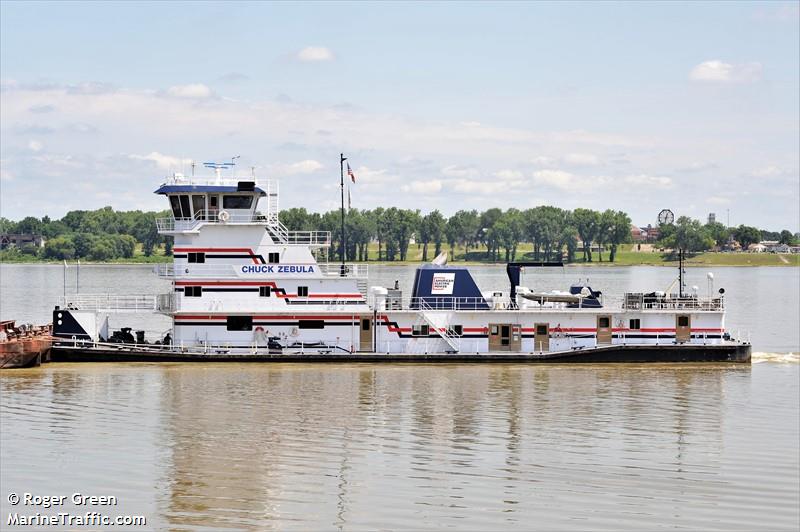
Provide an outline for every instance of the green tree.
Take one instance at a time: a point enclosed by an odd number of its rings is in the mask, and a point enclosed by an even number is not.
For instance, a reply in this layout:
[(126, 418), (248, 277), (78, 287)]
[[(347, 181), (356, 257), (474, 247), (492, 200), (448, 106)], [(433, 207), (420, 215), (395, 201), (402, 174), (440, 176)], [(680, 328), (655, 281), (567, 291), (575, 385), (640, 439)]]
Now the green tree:
[(743, 249), (747, 249), (752, 244), (760, 242), (761, 238), (761, 233), (759, 229), (749, 226), (741, 225), (734, 230), (734, 238), (739, 242)]
[(608, 231), (608, 240), (610, 244), (610, 262), (615, 262), (617, 251), (620, 244), (630, 242), (631, 238), (631, 220), (627, 214), (621, 211), (612, 211), (611, 222)]
[(76, 257), (76, 250), (71, 236), (67, 235), (62, 235), (46, 241), (43, 256), (48, 259), (65, 260), (70, 260)]
[(788, 230), (785, 229), (780, 232), (779, 241), (782, 244), (789, 245), (793, 244), (794, 240), (794, 235)]
[(667, 237), (661, 240), (663, 246), (675, 250), (682, 250), (690, 252), (698, 252), (710, 249), (714, 244), (714, 240), (706, 231), (703, 225), (698, 221), (685, 216), (681, 216), (677, 221), (673, 229), (669, 233)]
[(592, 263), (592, 251), (591, 253), (592, 244), (598, 234), (600, 223), (600, 213), (591, 209), (578, 208), (573, 211), (573, 219), (577, 230), (583, 244), (584, 260)]
[(706, 232), (714, 241), (716, 245), (721, 247), (726, 244), (730, 235), (729, 229), (723, 224), (719, 222), (711, 222), (713, 223), (708, 223), (704, 226)]

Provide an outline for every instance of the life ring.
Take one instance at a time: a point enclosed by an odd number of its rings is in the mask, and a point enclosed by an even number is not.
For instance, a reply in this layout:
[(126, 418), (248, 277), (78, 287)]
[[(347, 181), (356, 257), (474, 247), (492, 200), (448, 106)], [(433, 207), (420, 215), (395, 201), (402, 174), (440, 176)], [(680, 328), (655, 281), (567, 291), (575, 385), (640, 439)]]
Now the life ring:
[(295, 328), (292, 328), (290, 334), (292, 337), (296, 337), (299, 336), (299, 330), (297, 327), (293, 327)]
[(224, 222), (222, 223), (227, 222), (230, 218), (230, 214), (226, 211), (223, 210), (218, 213), (218, 217), (219, 221)]
[(254, 330), (255, 333), (262, 333), (264, 332), (264, 328), (261, 326), (256, 326)]

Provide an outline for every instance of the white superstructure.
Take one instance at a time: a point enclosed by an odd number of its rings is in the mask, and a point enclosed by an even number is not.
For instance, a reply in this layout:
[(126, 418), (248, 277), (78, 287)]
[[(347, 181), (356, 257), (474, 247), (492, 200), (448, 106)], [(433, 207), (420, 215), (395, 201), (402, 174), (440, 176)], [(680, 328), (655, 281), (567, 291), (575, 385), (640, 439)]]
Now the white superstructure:
[[(279, 222), (278, 183), (247, 178), (223, 179), (217, 167), (215, 177), (201, 178), (173, 175), (154, 192), (168, 198), (172, 216), (157, 221), (159, 233), (174, 237), (174, 263), (158, 266), (157, 274), (172, 281), (172, 292), (151, 299), (152, 309), (172, 317), (174, 331), (164, 340), (173, 350), (209, 353), (495, 353), (554, 353), (619, 345), (714, 345), (725, 341), (723, 298), (658, 293), (626, 294), (614, 300), (580, 284), (562, 293), (534, 293), (518, 284), (522, 269), (544, 265), (532, 263), (510, 263), (507, 268), (511, 286), (508, 292), (481, 292), (464, 266), (449, 266), (438, 261), (418, 267), (409, 296), (400, 290), (369, 286), (367, 265), (327, 263), (331, 234), (326, 231), (289, 231)], [(109, 333), (87, 314), (105, 310), (101, 300), (93, 304), (89, 295), (68, 305), (79, 338), (107, 342)], [(66, 325), (61, 324), (62, 338), (71, 334)], [(131, 298), (131, 304), (148, 306), (139, 298)], [(56, 314), (54, 320), (68, 319)]]

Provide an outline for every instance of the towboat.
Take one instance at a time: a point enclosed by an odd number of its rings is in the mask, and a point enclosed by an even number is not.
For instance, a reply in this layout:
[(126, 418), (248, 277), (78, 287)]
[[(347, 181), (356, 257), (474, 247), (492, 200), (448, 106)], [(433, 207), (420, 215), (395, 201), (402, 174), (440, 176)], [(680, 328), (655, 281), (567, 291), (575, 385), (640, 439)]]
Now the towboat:
[[(157, 220), (158, 233), (174, 237), (173, 262), (156, 267), (155, 274), (171, 281), (171, 291), (160, 295), (78, 294), (64, 298), (54, 309), (52, 360), (89, 361), (109, 360), (154, 361), (308, 361), (653, 362), (750, 362), (751, 344), (731, 337), (725, 330), (725, 291), (704, 296), (685, 293), (682, 279), (676, 292), (625, 293), (613, 298), (581, 282), (563, 291), (538, 292), (520, 284), (523, 272), (562, 266), (560, 262), (513, 262), (506, 265), (509, 285), (502, 289), (481, 290), (467, 267), (448, 264), (444, 255), (417, 268), (408, 293), (399, 287), (370, 286), (368, 265), (327, 262), (332, 235), (327, 231), (289, 231), (280, 221), (278, 182), (250, 177), (225, 179), (219, 164), (211, 177), (172, 175), (154, 192), (167, 198), (171, 216)], [(171, 318), (171, 330), (157, 338), (147, 338), (143, 331), (109, 329), (108, 315), (117, 312), (158, 312)]]

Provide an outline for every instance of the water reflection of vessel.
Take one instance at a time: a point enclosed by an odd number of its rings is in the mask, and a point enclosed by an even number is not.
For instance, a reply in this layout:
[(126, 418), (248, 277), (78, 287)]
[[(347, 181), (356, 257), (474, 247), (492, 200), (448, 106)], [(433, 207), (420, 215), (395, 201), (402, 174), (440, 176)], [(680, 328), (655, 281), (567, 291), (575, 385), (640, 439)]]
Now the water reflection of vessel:
[[(584, 284), (573, 285), (568, 292), (537, 292), (519, 284), (525, 269), (562, 265), (558, 263), (514, 262), (507, 264), (509, 290), (480, 290), (467, 267), (448, 265), (442, 256), (417, 269), (409, 297), (397, 287), (368, 286), (368, 267), (362, 264), (330, 264), (326, 261), (332, 238), (329, 231), (288, 231), (279, 219), (277, 182), (222, 178), (219, 166), (214, 177), (202, 178), (173, 175), (155, 192), (168, 197), (172, 216), (157, 221), (159, 233), (174, 236), (174, 262), (157, 267), (158, 275), (173, 282), (171, 293), (149, 296), (78, 295), (61, 303), (53, 312), (54, 335), (60, 339), (54, 349), (54, 359), (89, 360), (429, 360), (616, 362), (689, 361), (750, 361), (750, 344), (729, 338), (724, 327), (724, 294), (685, 294), (682, 278), (677, 292), (628, 293), (613, 299)], [(174, 324), (170, 332), (150, 343), (140, 331), (109, 331), (107, 313), (145, 310), (170, 315)]]

